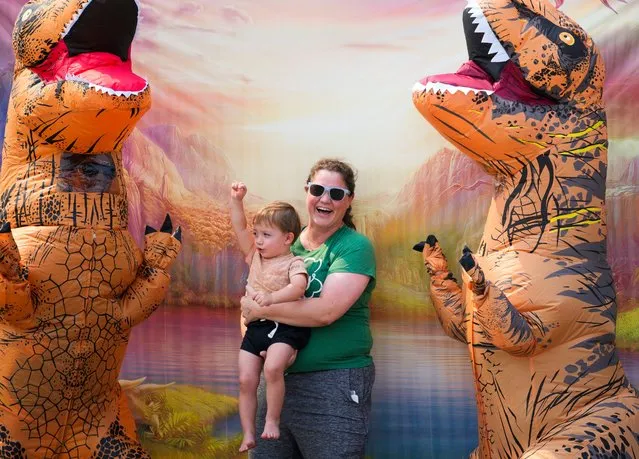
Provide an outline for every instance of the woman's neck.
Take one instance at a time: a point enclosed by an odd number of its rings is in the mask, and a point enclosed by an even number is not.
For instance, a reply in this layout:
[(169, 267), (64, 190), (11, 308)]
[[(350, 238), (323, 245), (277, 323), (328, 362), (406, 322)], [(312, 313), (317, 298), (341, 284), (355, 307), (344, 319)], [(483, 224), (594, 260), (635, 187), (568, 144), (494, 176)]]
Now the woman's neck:
[(343, 222), (340, 225), (333, 228), (323, 229), (325, 228), (317, 228), (310, 224), (305, 228), (300, 237), (302, 245), (308, 250), (313, 250), (318, 248), (336, 232), (343, 226)]

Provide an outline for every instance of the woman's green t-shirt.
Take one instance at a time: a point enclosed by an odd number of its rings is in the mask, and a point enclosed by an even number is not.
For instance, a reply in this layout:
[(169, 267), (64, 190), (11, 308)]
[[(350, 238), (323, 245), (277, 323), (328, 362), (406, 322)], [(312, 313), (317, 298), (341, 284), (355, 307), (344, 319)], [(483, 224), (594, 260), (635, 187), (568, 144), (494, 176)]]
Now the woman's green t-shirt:
[(315, 250), (306, 250), (298, 239), (291, 247), (292, 254), (303, 257), (308, 274), (308, 284), (305, 294), (306, 298), (319, 297), (326, 278), (330, 273), (351, 273), (367, 275), (371, 278), (363, 293), (344, 315), (329, 326), (312, 328), (310, 340), (307, 346), (299, 352), (294, 364), (288, 369), (288, 373), (294, 373), (347, 368), (360, 368), (372, 364), (370, 352), (372, 345), (369, 302), (371, 294), (375, 286), (376, 266), (373, 247), (367, 237), (346, 226), (342, 226), (323, 244)]

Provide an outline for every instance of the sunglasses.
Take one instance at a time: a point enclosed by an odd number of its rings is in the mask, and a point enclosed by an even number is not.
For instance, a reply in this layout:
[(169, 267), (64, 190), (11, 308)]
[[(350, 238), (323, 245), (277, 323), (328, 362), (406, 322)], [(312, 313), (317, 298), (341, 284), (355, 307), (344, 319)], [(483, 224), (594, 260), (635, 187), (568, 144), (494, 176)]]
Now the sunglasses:
[(323, 196), (328, 191), (330, 198), (334, 201), (341, 201), (346, 196), (351, 194), (350, 190), (344, 188), (338, 187), (330, 187), (308, 182), (307, 185), (307, 189), (310, 194), (315, 197), (319, 197)]

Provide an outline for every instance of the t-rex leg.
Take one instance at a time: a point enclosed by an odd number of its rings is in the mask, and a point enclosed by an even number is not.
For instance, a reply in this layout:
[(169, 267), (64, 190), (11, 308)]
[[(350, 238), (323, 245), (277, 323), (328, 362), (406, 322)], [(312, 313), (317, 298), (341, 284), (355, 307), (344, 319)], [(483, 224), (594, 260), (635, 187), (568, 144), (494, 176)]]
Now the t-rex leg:
[(99, 440), (96, 450), (91, 457), (97, 459), (124, 458), (149, 459), (151, 458), (144, 450), (138, 440), (135, 423), (128, 407), (125, 394), (122, 392), (120, 397), (119, 408), (119, 414), (114, 422), (112, 422), (107, 435)]
[(639, 434), (636, 429), (639, 424), (639, 405), (635, 396), (627, 396), (616, 399), (609, 399), (596, 404), (582, 413), (572, 422), (557, 425), (536, 442), (535, 446), (528, 449), (522, 454), (521, 459), (590, 458), (610, 458), (614, 457), (625, 458), (634, 458), (639, 457)]

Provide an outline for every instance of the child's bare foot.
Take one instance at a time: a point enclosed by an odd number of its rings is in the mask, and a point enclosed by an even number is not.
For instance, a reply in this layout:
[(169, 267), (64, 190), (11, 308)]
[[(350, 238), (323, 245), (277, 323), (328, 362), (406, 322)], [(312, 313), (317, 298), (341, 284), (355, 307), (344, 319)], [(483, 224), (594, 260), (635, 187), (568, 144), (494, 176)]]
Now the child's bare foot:
[(266, 420), (264, 430), (260, 437), (263, 439), (279, 439), (280, 435), (279, 423), (274, 421)]
[(244, 435), (243, 440), (240, 446), (239, 451), (240, 452), (245, 452), (251, 449), (255, 448), (256, 444), (255, 440), (254, 435)]

